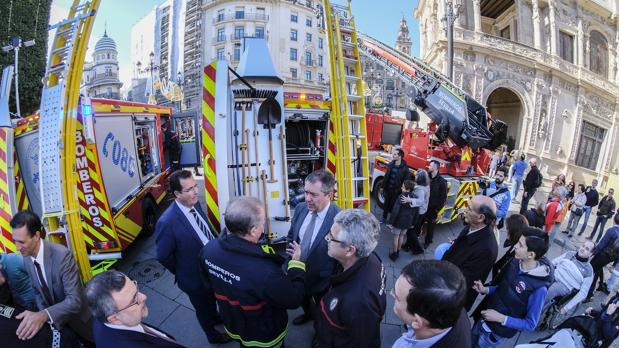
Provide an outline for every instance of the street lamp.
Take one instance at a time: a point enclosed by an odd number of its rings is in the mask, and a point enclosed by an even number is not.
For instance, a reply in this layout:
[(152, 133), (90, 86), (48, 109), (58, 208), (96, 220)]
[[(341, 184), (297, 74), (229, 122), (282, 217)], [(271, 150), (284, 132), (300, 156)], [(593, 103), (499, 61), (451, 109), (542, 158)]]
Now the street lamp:
[(454, 23), (456, 19), (460, 13), (462, 5), (462, 0), (442, 0), (446, 11), (445, 15), (441, 20), (446, 31), (448, 47), (447, 52), (448, 75), (449, 79), (453, 81), (453, 61), (454, 57), (453, 40), (453, 29)]
[(33, 39), (23, 42), (20, 36), (16, 36), (11, 38), (9, 44), (2, 47), (2, 51), (7, 53), (13, 50), (14, 52), (14, 60), (15, 72), (14, 79), (15, 89), (15, 93), (16, 109), (18, 117), (21, 117), (19, 98), (19, 94), (18, 79), (19, 71), (18, 67), (19, 51), (21, 47), (29, 47), (35, 45), (35, 40)]
[(154, 72), (158, 70), (159, 66), (155, 65), (154, 59), (155, 55), (153, 52), (150, 52), (149, 57), (149, 62), (147, 66), (144, 70), (141, 70), (142, 64), (139, 60), (136, 64), (138, 71), (139, 74), (143, 73), (141, 72), (146, 72), (150, 74), (150, 89), (148, 97), (153, 96), (153, 98), (155, 93), (154, 88)]
[(177, 83), (179, 89), (178, 104), (178, 111), (180, 112), (182, 111), (183, 93), (183, 85), (185, 81), (183, 81), (182, 73), (179, 70), (177, 73), (177, 78), (176, 85)]

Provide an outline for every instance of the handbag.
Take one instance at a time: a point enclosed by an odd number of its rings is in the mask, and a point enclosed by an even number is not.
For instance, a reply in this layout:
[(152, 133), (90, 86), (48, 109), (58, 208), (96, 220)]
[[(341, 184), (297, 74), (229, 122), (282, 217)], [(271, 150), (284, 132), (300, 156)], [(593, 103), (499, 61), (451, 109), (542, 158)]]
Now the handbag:
[(582, 216), (584, 213), (584, 209), (579, 207), (578, 207), (574, 210), (574, 214), (577, 216)]

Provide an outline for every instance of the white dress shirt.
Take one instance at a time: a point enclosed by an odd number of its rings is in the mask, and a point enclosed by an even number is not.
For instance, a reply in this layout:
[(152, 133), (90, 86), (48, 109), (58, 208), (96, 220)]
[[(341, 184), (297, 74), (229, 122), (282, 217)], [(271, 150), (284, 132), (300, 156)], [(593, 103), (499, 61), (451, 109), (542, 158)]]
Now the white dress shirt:
[[(44, 244), (42, 239), (38, 242), (40, 243), (38, 253), (35, 258), (31, 256), (33, 263), (38, 263), (40, 267), (44, 282), (45, 282), (50, 292), (52, 291), (52, 288), (46, 277), (46, 274), (44, 264)], [(48, 316), (50, 324), (54, 324), (54, 320), (46, 309), (44, 309)], [(32, 265), (35, 267), (35, 273), (40, 285), (42, 285), (42, 283), (38, 276), (38, 272), (36, 272), (36, 265)]]
[[(317, 235), (317, 231), (319, 231), (325, 218), (330, 206), (330, 201), (323, 210), (317, 213), (316, 221), (314, 227), (314, 231), (312, 231), (312, 236), (310, 244), (310, 249)], [(309, 211), (302, 224), (299, 233), (299, 240), (302, 241), (306, 231), (305, 231), (311, 220), (313, 212)]]
[[(178, 206), (190, 223), (194, 230), (197, 235), (205, 246), (208, 242), (207, 238), (199, 227), (194, 216), (190, 211), (192, 208), (195, 209), (195, 206), (191, 208), (188, 208), (182, 204), (175, 200), (175, 201)], [(209, 228), (207, 223), (203, 220), (201, 215), (198, 213), (196, 214), (206, 228)], [(197, 208), (196, 211), (197, 212)]]

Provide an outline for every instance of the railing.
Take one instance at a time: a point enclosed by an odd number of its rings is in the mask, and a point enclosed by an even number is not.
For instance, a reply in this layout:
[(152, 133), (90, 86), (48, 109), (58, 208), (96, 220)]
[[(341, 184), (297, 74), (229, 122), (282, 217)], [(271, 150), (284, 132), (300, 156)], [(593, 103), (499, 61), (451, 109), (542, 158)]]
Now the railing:
[(229, 13), (231, 14), (218, 15), (213, 20), (214, 24), (223, 22), (227, 21), (244, 20), (269, 21), (269, 17), (267, 14), (255, 13)]
[(119, 100), (121, 99), (119, 93), (102, 93), (104, 94), (99, 94), (92, 96), (95, 98), (115, 99)]

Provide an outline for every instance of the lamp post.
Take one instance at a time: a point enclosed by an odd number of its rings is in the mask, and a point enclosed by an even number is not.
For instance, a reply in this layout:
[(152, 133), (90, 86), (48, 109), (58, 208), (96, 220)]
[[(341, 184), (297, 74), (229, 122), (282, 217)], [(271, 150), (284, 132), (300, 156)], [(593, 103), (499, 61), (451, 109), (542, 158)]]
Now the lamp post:
[(14, 60), (15, 72), (14, 76), (15, 92), (16, 112), (18, 117), (21, 117), (19, 97), (19, 90), (18, 81), (19, 71), (18, 67), (19, 51), (21, 47), (29, 47), (35, 45), (35, 40), (33, 39), (23, 42), (20, 36), (16, 36), (11, 38), (9, 44), (2, 47), (2, 51), (7, 53), (13, 50), (14, 52)]
[(145, 72), (149, 73), (150, 77), (150, 86), (146, 86), (150, 88), (150, 89), (148, 96), (149, 100), (152, 95), (154, 99), (154, 93), (155, 95), (154, 86), (154, 72), (158, 70), (159, 66), (155, 65), (154, 59), (155, 55), (153, 52), (150, 52), (149, 57), (149, 62), (145, 69), (141, 70), (142, 64), (139, 60), (136, 64), (136, 65), (138, 72), (139, 76), (140, 75), (144, 72)]
[(183, 90), (184, 82), (182, 74), (179, 70), (177, 73), (177, 79), (176, 83), (178, 86), (179, 90), (178, 111), (181, 112), (182, 110), (183, 94)]
[(449, 79), (453, 81), (453, 61), (454, 57), (453, 38), (453, 29), (454, 23), (458, 16), (460, 12), (462, 5), (462, 0), (442, 0), (445, 7), (445, 16), (440, 20), (443, 24), (446, 31), (447, 37), (447, 45), (448, 43), (447, 53), (448, 75)]

